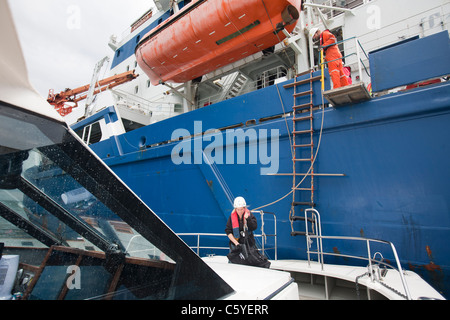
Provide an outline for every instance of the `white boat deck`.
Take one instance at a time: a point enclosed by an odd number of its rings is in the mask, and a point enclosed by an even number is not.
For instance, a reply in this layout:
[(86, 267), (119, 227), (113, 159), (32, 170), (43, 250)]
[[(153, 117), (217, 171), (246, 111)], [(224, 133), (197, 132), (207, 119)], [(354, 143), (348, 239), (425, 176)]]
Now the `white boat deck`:
[[(292, 286), (288, 292), (298, 287), (298, 299), (303, 300), (377, 300), (381, 299), (396, 300), (405, 300), (405, 293), (399, 273), (395, 270), (389, 269), (381, 281), (374, 281), (365, 273), (369, 270), (365, 267), (324, 264), (323, 271), (319, 262), (311, 261), (310, 265), (307, 260), (281, 260), (271, 261), (271, 270), (261, 268), (229, 264), (226, 256), (213, 256), (202, 259), (235, 290), (236, 294), (230, 298), (235, 299), (250, 299), (255, 300), (264, 299), (272, 293), (275, 287), (281, 287), (289, 282), (291, 276), (294, 279), (296, 286)], [(428, 299), (445, 300), (445, 298), (413, 271), (403, 271), (412, 300)], [(292, 299), (292, 294), (284, 296), (277, 296), (278, 299)], [(356, 281), (357, 277), (359, 286), (358, 295), (356, 288)], [(272, 272), (276, 270), (286, 272)]]
[(235, 300), (254, 300), (277, 299), (282, 299), (291, 300), (296, 298), (297, 283), (293, 282), (291, 276), (288, 272), (248, 266), (229, 263), (227, 256), (212, 256), (203, 259), (219, 276), (235, 290), (235, 293), (227, 298)]
[[(307, 261), (297, 260), (279, 260), (277, 261), (271, 261), (271, 268), (276, 270), (289, 271), (298, 284), (300, 299), (328, 299), (346, 299), (357, 300), (356, 289), (356, 278), (363, 275), (369, 270), (365, 267), (324, 264), (323, 270), (318, 262), (311, 262), (309, 266)], [(380, 294), (388, 299), (395, 300), (403, 300), (405, 292), (399, 275), (397, 271), (390, 269), (381, 282), (377, 281), (372, 281), (368, 275), (358, 278), (360, 299), (368, 299), (366, 287), (370, 289), (370, 299), (377, 299), (382, 298)], [(411, 296), (412, 300), (423, 299), (435, 299), (444, 300), (445, 298), (441, 295), (418, 275), (410, 271), (405, 271), (404, 274)], [(327, 295), (325, 289), (325, 281), (327, 281)], [(390, 289), (380, 283), (385, 284), (394, 290)], [(403, 295), (394, 292), (396, 291)]]

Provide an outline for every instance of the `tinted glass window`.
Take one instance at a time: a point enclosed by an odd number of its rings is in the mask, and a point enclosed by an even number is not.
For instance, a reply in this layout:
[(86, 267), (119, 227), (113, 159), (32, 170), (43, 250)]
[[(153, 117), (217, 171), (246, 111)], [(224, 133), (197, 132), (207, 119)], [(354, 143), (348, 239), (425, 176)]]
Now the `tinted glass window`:
[[(214, 272), (138, 198), (83, 144), (68, 130), (65, 124), (8, 105), (0, 105), (0, 242), (10, 247), (50, 247), (45, 259), (31, 264), (42, 268), (31, 268), (36, 279), (28, 288), (27, 296), (31, 299), (217, 299), (231, 293), (232, 289)], [(81, 289), (74, 284), (81, 283)]]

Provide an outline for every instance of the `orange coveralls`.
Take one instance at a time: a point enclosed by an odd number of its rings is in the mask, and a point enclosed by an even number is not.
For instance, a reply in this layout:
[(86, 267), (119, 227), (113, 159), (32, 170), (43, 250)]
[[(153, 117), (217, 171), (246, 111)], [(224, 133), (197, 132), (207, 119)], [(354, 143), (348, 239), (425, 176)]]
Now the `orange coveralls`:
[(326, 47), (324, 50), (326, 61), (328, 62), (328, 66), (331, 79), (333, 83), (333, 89), (349, 85), (347, 77), (343, 69), (342, 56), (337, 45), (331, 45), (337, 42), (335, 37), (329, 30), (325, 30), (320, 36), (320, 42), (321, 46)]

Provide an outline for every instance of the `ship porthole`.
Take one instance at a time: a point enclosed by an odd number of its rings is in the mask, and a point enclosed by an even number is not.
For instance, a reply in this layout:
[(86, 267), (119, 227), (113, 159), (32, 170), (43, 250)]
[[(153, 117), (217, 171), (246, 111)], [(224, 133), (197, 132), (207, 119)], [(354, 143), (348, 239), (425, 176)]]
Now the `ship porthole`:
[(146, 137), (144, 136), (142, 136), (139, 141), (139, 148), (142, 148), (146, 146)]

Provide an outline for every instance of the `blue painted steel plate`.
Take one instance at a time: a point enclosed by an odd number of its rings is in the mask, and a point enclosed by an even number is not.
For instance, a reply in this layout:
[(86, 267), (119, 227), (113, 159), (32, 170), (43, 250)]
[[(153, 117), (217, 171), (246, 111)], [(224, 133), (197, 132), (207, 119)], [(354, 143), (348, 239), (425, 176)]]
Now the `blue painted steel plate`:
[(426, 80), (450, 74), (450, 43), (448, 31), (444, 31), (434, 35), (419, 39), (415, 38), (403, 41), (395, 45), (390, 46), (374, 51), (369, 54), (372, 83), (373, 92), (377, 92)]

